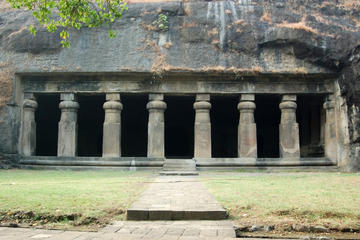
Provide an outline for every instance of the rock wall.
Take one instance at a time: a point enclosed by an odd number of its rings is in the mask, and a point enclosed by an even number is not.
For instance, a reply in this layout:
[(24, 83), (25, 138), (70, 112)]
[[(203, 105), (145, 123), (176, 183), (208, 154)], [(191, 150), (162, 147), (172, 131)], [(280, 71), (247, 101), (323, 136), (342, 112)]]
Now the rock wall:
[[(19, 130), (20, 102), (12, 92), (17, 81), (13, 74), (68, 72), (102, 73), (121, 72), (151, 72), (155, 78), (162, 78), (169, 72), (231, 72), (238, 76), (245, 74), (291, 73), (303, 75), (317, 73), (328, 73), (337, 75), (341, 95), (346, 101), (349, 131), (351, 159), (347, 164), (347, 170), (356, 170), (360, 167), (359, 153), (360, 147), (359, 118), (360, 96), (358, 92), (360, 88), (360, 2), (355, 0), (275, 0), (271, 1), (255, 0), (239, 0), (235, 1), (191, 1), (143, 2), (129, 3), (129, 9), (120, 21), (112, 26), (120, 33), (116, 39), (107, 39), (107, 28), (95, 29), (84, 29), (80, 32), (71, 32), (71, 49), (64, 49), (60, 47), (58, 34), (50, 34), (40, 29), (35, 38), (28, 33), (27, 26), (34, 21), (29, 13), (22, 11), (15, 11), (8, 8), (2, 2), (0, 12), (0, 120), (0, 152), (9, 153), (17, 153), (16, 144)], [(168, 21), (168, 31), (163, 32), (153, 23), (160, 14), (166, 14)]]

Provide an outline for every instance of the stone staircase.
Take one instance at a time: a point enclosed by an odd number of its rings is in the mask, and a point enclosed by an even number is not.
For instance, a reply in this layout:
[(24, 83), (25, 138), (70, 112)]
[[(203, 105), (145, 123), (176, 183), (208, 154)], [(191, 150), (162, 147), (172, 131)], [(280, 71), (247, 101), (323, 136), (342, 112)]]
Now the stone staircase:
[(198, 175), (198, 173), (196, 170), (196, 165), (195, 160), (191, 159), (165, 159), (162, 172), (160, 172), (160, 175), (183, 175), (181, 176), (190, 175)]

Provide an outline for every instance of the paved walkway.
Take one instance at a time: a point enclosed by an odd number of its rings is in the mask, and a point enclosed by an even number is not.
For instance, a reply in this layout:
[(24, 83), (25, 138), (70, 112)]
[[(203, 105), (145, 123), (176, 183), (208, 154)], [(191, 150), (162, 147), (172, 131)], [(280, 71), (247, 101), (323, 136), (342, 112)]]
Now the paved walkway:
[(127, 214), (129, 220), (218, 220), (227, 218), (227, 213), (207, 190), (202, 182), (199, 182), (197, 176), (159, 176), (149, 187), (133, 205), (128, 209)]
[(69, 231), (47, 230), (24, 228), (14, 228), (0, 227), (0, 240), (33, 240), (35, 239), (54, 240), (112, 240), (116, 239), (123, 240), (182, 240), (225, 239), (235, 239), (235, 233), (231, 221), (226, 220), (224, 221), (128, 221), (116, 222), (106, 227), (98, 232), (83, 232)]

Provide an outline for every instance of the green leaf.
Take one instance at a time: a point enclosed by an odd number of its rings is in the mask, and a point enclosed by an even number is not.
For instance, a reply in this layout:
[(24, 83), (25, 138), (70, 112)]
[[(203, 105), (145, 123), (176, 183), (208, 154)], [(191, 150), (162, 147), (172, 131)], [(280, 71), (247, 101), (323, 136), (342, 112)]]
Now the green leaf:
[[(122, 17), (123, 11), (128, 9), (124, 0), (95, 0), (91, 2), (88, 0), (5, 0), (9, 2), (11, 7), (18, 9), (24, 9), (30, 11), (34, 17), (42, 27), (44, 27), (50, 32), (55, 32), (59, 26), (62, 26), (65, 30), (60, 33), (62, 47), (70, 47), (68, 30), (81, 30), (82, 26), (93, 27), (100, 27), (114, 22), (118, 20)], [(166, 23), (167, 23), (166, 15), (164, 15), (162, 22), (157, 22), (156, 25), (161, 23), (165, 25), (162, 29), (167, 29)], [(36, 35), (36, 29), (33, 25), (29, 25), (29, 30), (32, 35)], [(117, 34), (117, 31), (109, 30), (109, 38), (115, 38)]]
[(32, 25), (30, 25), (29, 28), (30, 33), (34, 36), (36, 35), (36, 28)]

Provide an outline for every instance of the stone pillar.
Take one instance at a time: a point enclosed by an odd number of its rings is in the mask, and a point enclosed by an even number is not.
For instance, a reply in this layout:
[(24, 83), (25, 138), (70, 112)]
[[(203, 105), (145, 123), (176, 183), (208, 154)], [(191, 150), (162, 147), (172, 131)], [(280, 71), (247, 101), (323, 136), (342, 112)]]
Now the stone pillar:
[(30, 156), (35, 155), (36, 147), (36, 131), (35, 112), (36, 108), (37, 110), (38, 105), (35, 98), (33, 94), (25, 94), (25, 98), (23, 102), (23, 116), (22, 137), (22, 147), (23, 155), (26, 156)]
[(163, 100), (164, 97), (163, 94), (149, 94), (149, 102), (147, 105), (147, 109), (149, 110), (148, 133), (148, 152), (147, 156), (150, 157), (162, 158), (165, 156), (164, 143), (165, 142), (164, 135), (164, 112), (167, 107), (166, 103)]
[(111, 94), (106, 94), (106, 101), (103, 106), (105, 113), (105, 119), (103, 127), (103, 150), (102, 157), (121, 157), (121, 110), (124, 108), (120, 101), (120, 94), (114, 93)]
[(257, 158), (257, 140), (256, 125), (254, 119), (254, 111), (256, 107), (254, 102), (255, 98), (255, 94), (243, 94), (240, 98), (240, 102), (238, 105), (238, 110), (240, 111), (240, 115), (238, 129), (238, 157), (251, 158)]
[(326, 116), (324, 134), (324, 145), (325, 157), (329, 158), (331, 160), (336, 161), (337, 157), (337, 151), (336, 136), (335, 115), (335, 102), (332, 98), (332, 96), (328, 96), (323, 106), (326, 112)]
[(280, 157), (285, 158), (299, 158), (300, 156), (299, 133), (299, 129), (298, 124), (296, 121), (296, 110), (297, 106), (296, 101), (296, 95), (283, 95), (282, 100), (279, 106), (281, 110), (281, 120), (279, 128), (280, 152)]
[(193, 106), (195, 110), (195, 115), (194, 134), (194, 158), (211, 158), (211, 150), (212, 152), (211, 143), (211, 132), (210, 111), (211, 107), (210, 100), (210, 94), (196, 94), (196, 101)]
[(61, 110), (61, 118), (59, 123), (58, 134), (58, 156), (65, 156), (72, 157), (77, 155), (77, 132), (78, 128), (77, 121), (77, 112), (79, 108), (79, 104), (76, 101), (76, 95), (72, 93), (61, 93), (61, 101), (59, 107)]

